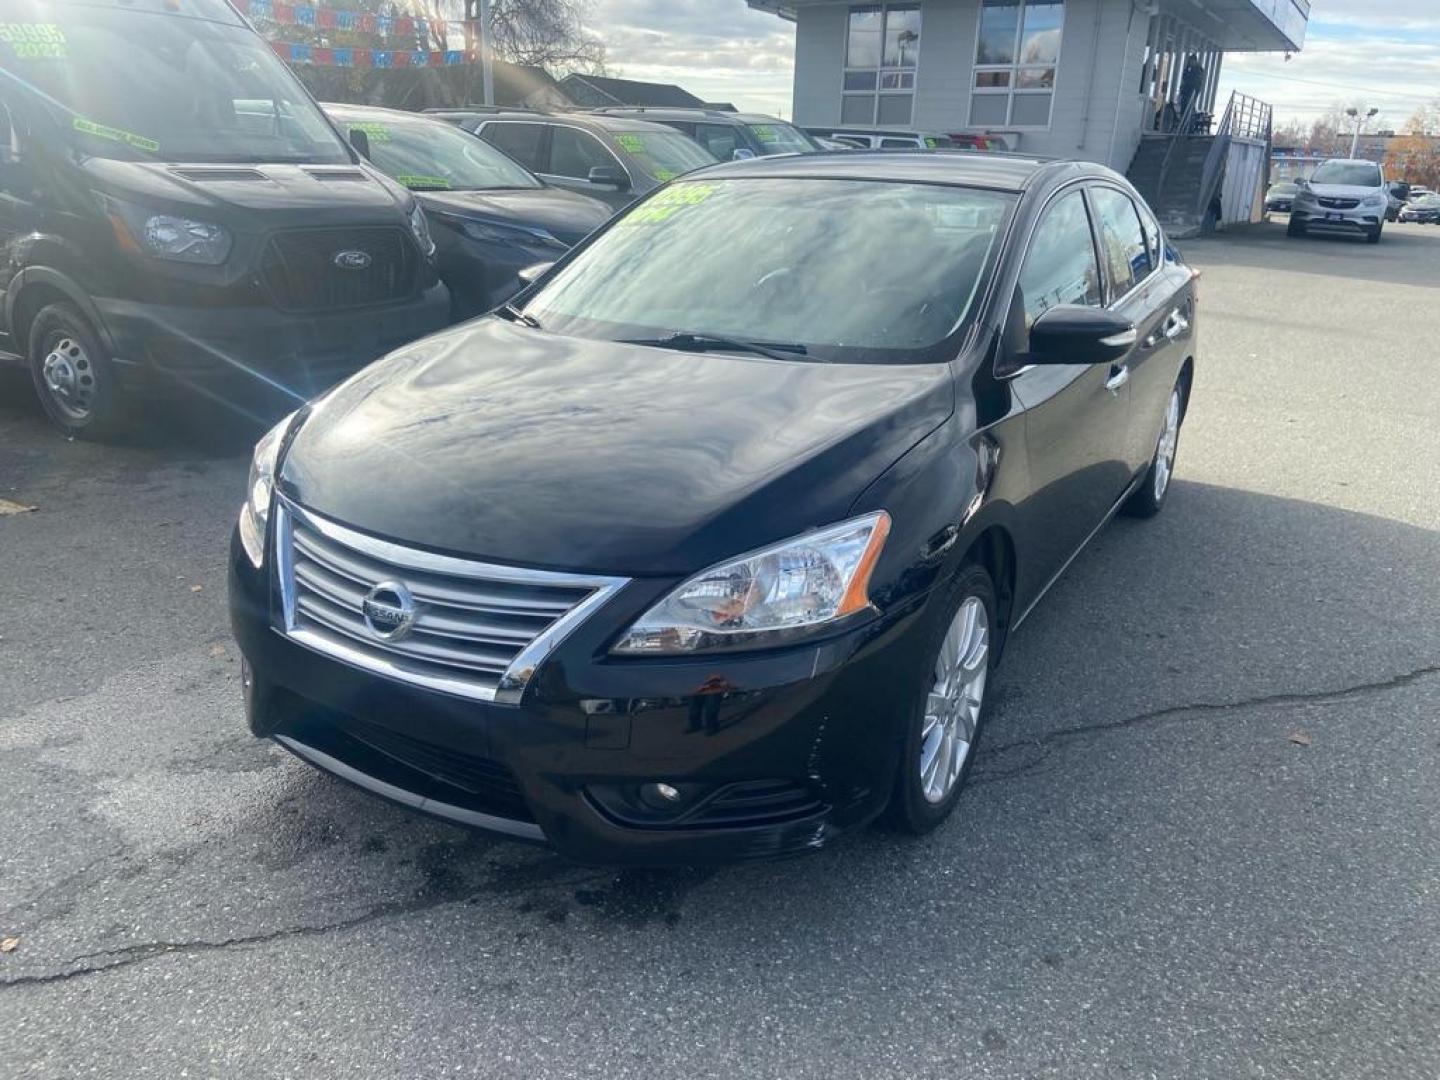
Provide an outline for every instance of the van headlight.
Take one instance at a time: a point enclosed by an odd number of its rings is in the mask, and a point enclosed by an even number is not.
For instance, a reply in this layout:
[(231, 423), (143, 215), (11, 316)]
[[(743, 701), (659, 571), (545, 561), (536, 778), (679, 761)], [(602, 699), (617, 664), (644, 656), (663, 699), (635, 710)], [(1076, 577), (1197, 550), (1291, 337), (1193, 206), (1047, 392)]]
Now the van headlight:
[(111, 197), (107, 202), (108, 217), (121, 248), (167, 260), (216, 267), (225, 262), (232, 248), (232, 235), (226, 228), (218, 224), (173, 214), (152, 211)]
[(412, 207), (409, 217), (410, 228), (422, 252), (427, 259), (434, 256), (436, 249), (423, 208), (416, 202)]
[(787, 644), (821, 632), (846, 617), (873, 609), (869, 595), (870, 578), (890, 530), (890, 517), (882, 510), (798, 537), (710, 568), (685, 582), (652, 607), (628, 629), (610, 651), (622, 655), (670, 655), (770, 647)]
[(284, 418), (260, 439), (253, 452), (245, 501), (240, 512), (239, 531), (242, 545), (253, 566), (258, 570), (263, 564), (268, 520), (273, 499), (275, 474), (279, 453), (286, 434), (295, 416), (294, 412)]

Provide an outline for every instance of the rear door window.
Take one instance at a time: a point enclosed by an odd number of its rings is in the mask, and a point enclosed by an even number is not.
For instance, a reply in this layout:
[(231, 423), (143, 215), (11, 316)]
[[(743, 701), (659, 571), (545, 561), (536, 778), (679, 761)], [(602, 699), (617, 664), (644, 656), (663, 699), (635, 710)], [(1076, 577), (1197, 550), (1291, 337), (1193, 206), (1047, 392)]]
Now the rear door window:
[(533, 171), (543, 171), (541, 157), (544, 132), (544, 126), (536, 123), (510, 122), (491, 122), (482, 126), (478, 133), (484, 140), (495, 146), (512, 158)]
[(1152, 269), (1149, 250), (1136, 207), (1129, 197), (1117, 189), (1108, 187), (1094, 187), (1090, 192), (1097, 218), (1105, 263), (1110, 281), (1110, 299), (1112, 303), (1129, 292), (1147, 277)]

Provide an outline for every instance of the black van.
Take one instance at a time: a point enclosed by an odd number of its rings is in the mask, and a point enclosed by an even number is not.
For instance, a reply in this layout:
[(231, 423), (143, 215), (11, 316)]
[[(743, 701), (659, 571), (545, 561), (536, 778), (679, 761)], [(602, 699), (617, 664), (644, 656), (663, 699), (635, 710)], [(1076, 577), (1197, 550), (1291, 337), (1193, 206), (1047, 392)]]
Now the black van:
[(135, 389), (187, 388), (250, 408), (298, 403), (371, 360), (448, 322), (449, 299), (437, 276), (427, 223), (412, 194), (361, 160), (268, 45), (225, 0), (6, 0), (0, 16), (0, 347), (26, 358), (46, 412), (68, 432), (99, 434), (124, 426)]

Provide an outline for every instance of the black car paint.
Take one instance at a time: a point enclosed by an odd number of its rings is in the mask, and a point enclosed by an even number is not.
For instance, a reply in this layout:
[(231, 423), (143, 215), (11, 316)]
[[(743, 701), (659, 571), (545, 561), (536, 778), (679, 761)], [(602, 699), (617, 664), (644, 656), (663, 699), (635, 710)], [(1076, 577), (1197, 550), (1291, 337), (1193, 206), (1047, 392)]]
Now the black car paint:
[[(22, 157), (0, 169), (0, 347), (24, 355), (28, 325), (41, 306), (61, 299), (74, 305), (92, 326), (122, 382), (134, 388), (194, 386), (293, 406), (402, 343), (445, 326), (450, 302), (432, 262), (421, 253), (409, 230), (410, 194), (358, 159), (349, 164), (151, 162), (82, 155), (54, 137), (54, 120), (42, 104), (12, 83), (0, 82), (0, 100), (7, 106)], [(340, 249), (349, 231), (376, 227), (396, 230), (414, 263), (413, 289), (385, 303), (335, 310), (288, 311), (266, 289), (259, 270), (262, 252), (273, 237), (290, 229), (333, 230)], [(151, 212), (193, 215), (228, 228), (235, 241), (227, 259), (219, 266), (187, 264), (122, 250), (106, 211), (108, 200), (122, 200)]]
[[(498, 759), (512, 770), (543, 838), (577, 861), (646, 864), (725, 860), (810, 850), (874, 817), (887, 802), (900, 750), (905, 694), (927, 674), (931, 634), (951, 616), (936, 599), (966, 560), (984, 561), (997, 581), (1004, 639), (1146, 472), (1176, 382), (1188, 400), (1195, 346), (1193, 274), (1166, 245), (1163, 266), (1113, 306), (1136, 323), (1137, 345), (1113, 365), (1029, 365), (1014, 302), (1023, 251), (1048, 199), (1074, 185), (1106, 184), (1134, 194), (1122, 177), (1095, 165), (863, 152), (721, 165), (712, 175), (849, 176), (976, 185), (1022, 192), (976, 315), (950, 363), (919, 367), (791, 363), (724, 354), (674, 355), (645, 347), (567, 339), (492, 319), (452, 331), (389, 358), (322, 401), (294, 435), (280, 466), (284, 496), (358, 528), (443, 552), (535, 566), (622, 572), (634, 580), (559, 645), (516, 707), (477, 704), (378, 679), (308, 652), (271, 629), (271, 562), (258, 573), (235, 542), (231, 558), (232, 624), (252, 670), (248, 709), (255, 734), (287, 736), (321, 715), (401, 728), (451, 752)], [(685, 577), (727, 557), (846, 517), (884, 508), (894, 524), (872, 583), (876, 614), (817, 642), (745, 654), (659, 659), (613, 658), (606, 650), (630, 622)], [(715, 783), (773, 778), (806, 785), (823, 809), (804, 819), (742, 829), (635, 828), (615, 822), (584, 788), (659, 779)], [(346, 778), (395, 797), (357, 773)]]
[[(436, 259), (441, 275), (451, 293), (453, 318), (459, 320), (493, 310), (521, 289), (520, 271), (537, 263), (552, 262), (608, 219), (612, 210), (602, 201), (561, 189), (545, 187), (536, 189), (430, 192), (417, 192), (415, 196), (425, 210), (436, 247)], [(465, 222), (540, 230), (559, 240), (559, 247), (536, 235), (529, 241), (517, 238), (516, 242), (480, 239), (465, 233)]]

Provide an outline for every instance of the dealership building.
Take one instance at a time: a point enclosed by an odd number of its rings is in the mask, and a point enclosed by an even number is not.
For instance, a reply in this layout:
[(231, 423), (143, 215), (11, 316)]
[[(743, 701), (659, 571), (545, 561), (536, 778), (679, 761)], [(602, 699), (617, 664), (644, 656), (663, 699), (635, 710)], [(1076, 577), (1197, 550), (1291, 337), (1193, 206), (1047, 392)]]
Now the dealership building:
[(1129, 169), (1146, 134), (1173, 127), (1181, 110), (1183, 80), (1196, 109), (1218, 126), (1229, 103), (1216, 97), (1226, 53), (1298, 51), (1304, 43), (1310, 0), (914, 0), (892, 3), (840, 3), (833, 0), (747, 0), (751, 6), (795, 22), (794, 120), (805, 127), (896, 127), (948, 134), (985, 134), (1014, 151), (1095, 160), (1124, 171)]

